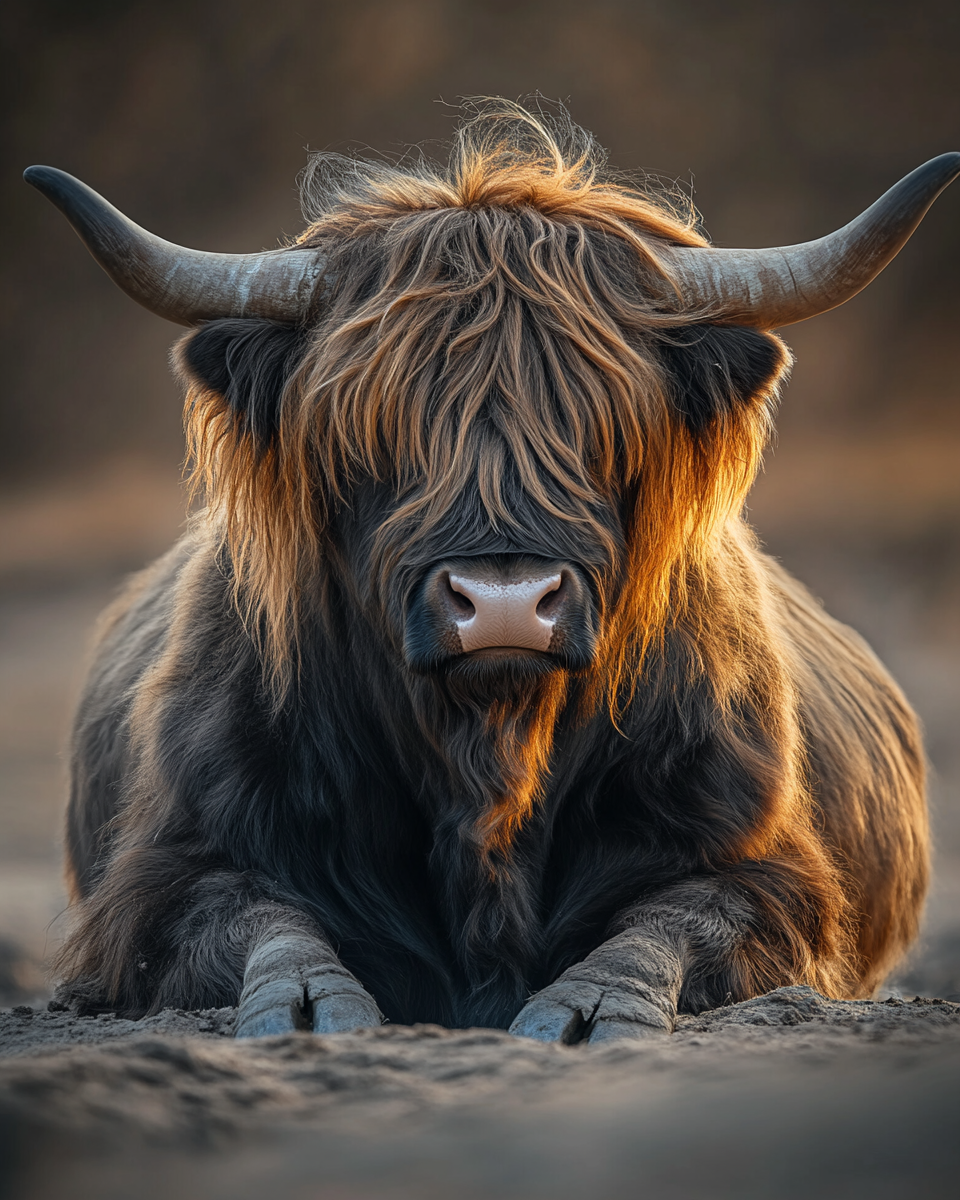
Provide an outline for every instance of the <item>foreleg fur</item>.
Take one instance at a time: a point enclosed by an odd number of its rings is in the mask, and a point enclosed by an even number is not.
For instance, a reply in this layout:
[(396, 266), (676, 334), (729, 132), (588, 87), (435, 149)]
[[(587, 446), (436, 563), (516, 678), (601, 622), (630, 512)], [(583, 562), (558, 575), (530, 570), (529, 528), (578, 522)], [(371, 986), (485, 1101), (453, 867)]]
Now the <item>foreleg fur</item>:
[(805, 983), (829, 994), (843, 994), (847, 986), (844, 924), (837, 913), (823, 909), (819, 915), (789, 904), (798, 885), (783, 864), (741, 864), (739, 871), (686, 880), (621, 913), (611, 926), (609, 939), (530, 1000), (511, 1025), (511, 1033), (546, 1041), (597, 1043), (622, 1038), (638, 1039), (672, 1032), (678, 1011), (697, 1012), (746, 999), (779, 986)]
[[(130, 895), (130, 881), (137, 875), (122, 868), (108, 872), (97, 891), (81, 906), (79, 923), (60, 958), (59, 968), (68, 981), (57, 990), (56, 1000), (80, 1012), (113, 1011), (136, 1018), (170, 1007), (199, 1009), (235, 1005), (239, 995), (238, 1035), (257, 1036), (306, 1028), (323, 1033), (381, 1023), (382, 1017), (373, 999), (342, 965), (316, 923), (294, 905), (269, 897), (269, 882), (251, 873), (210, 872), (190, 879), (183, 867), (173, 883)], [(137, 856), (158, 871), (163, 853), (140, 850)], [(170, 913), (170, 893), (176, 888), (185, 897), (176, 916)]]

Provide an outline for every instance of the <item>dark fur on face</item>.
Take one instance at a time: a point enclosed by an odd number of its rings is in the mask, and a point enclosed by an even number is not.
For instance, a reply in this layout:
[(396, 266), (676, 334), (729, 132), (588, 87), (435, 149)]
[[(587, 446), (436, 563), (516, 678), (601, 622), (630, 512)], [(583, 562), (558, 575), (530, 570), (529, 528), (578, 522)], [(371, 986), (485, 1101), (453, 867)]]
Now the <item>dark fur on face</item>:
[[(321, 577), (331, 561), (372, 624), (382, 628), (401, 659), (410, 642), (410, 603), (433, 565), (450, 557), (520, 554), (569, 559), (592, 581), (598, 620), (610, 629), (628, 613), (640, 635), (629, 670), (636, 673), (643, 644), (656, 633), (648, 623), (666, 618), (643, 593), (642, 573), (634, 566), (650, 549), (633, 544), (645, 522), (636, 509), (650, 502), (641, 465), (636, 480), (591, 478), (589, 472), (561, 486), (555, 475), (586, 451), (556, 423), (551, 471), (530, 454), (530, 441), (515, 450), (517, 410), (535, 432), (545, 412), (562, 406), (561, 389), (578, 408), (589, 413), (591, 397), (574, 393), (570, 379), (589, 378), (599, 404), (608, 386), (586, 361), (563, 376), (535, 367), (535, 347), (550, 344), (550, 334), (529, 310), (520, 310), (512, 330), (509, 297), (500, 296), (501, 280), (495, 276), (491, 298), (469, 292), (470, 307), (486, 311), (489, 345), (474, 344), (467, 379), (481, 369), (490, 377), (487, 396), (467, 425), (461, 409), (471, 403), (467, 386), (449, 378), (450, 347), (414, 312), (411, 358), (433, 363), (430, 383), (421, 381), (422, 394), (404, 398), (405, 379), (397, 379), (390, 403), (452, 408), (446, 444), (427, 414), (414, 416), (450, 471), (424, 486), (400, 466), (378, 481), (369, 462), (363, 486), (347, 475), (338, 485), (310, 561), (316, 564), (317, 579), (298, 586), (315, 591), (317, 612), (323, 613)], [(646, 338), (622, 349), (643, 363), (645, 376), (664, 396), (657, 419), (678, 429), (666, 441), (707, 470), (724, 477), (726, 449), (765, 429), (765, 402), (783, 371), (786, 355), (780, 342), (755, 331), (688, 326), (643, 331)], [(489, 742), (490, 765), (466, 763), (461, 774), (488, 781), (478, 823), (491, 835), (516, 826), (532, 810), (550, 754), (553, 722), (567, 683), (552, 677), (563, 664), (542, 656), (498, 664), (456, 657), (444, 666), (447, 681), (472, 701), (458, 712), (457, 722), (474, 709), (487, 716), (471, 719), (477, 744)], [(321, 373), (308, 347), (301, 363), (291, 362), (292, 332), (266, 322), (215, 322), (187, 340), (180, 359), (206, 397), (214, 391), (229, 402), (234, 440), (250, 440), (251, 461), (273, 463), (285, 453), (277, 417), (274, 437), (264, 444), (255, 431), (268, 427), (264, 416), (290, 404), (302, 424), (304, 399), (285, 382)], [(673, 548), (662, 569), (682, 574), (697, 560), (699, 528), (664, 514), (662, 535), (688, 539)], [(601, 646), (595, 651), (589, 700), (616, 698), (625, 661)], [(427, 729), (452, 705), (447, 692), (439, 703), (426, 702), (440, 684), (410, 681), (411, 695)], [(673, 497), (673, 505), (690, 504), (690, 491), (715, 495), (721, 484), (705, 476)], [(516, 711), (542, 714), (521, 724), (489, 715)], [(310, 390), (310, 422), (321, 420), (322, 401)], [(372, 447), (381, 447), (389, 435), (377, 428), (365, 430)], [(508, 388), (500, 374), (514, 356), (517, 376)], [(441, 328), (454, 324), (463, 338), (465, 322), (448, 313)], [(594, 421), (616, 423), (615, 402)], [(409, 429), (397, 463), (414, 453)], [(742, 486), (740, 463), (727, 487)], [(370, 291), (354, 278), (352, 292)], [(508, 686), (517, 689), (509, 701), (502, 699)], [(671, 619), (680, 615), (675, 593)], [(506, 325), (490, 324), (492, 312)], [(540, 410), (529, 400), (540, 393)], [(446, 393), (458, 395), (455, 408)]]
[[(564, 147), (512, 109), (467, 128), (447, 172), (323, 161), (306, 180), (314, 220), (299, 244), (324, 248), (335, 283), (313, 325), (296, 330), (261, 321), (215, 321), (188, 336), (178, 348), (196, 482), (210, 502), (186, 542), (136, 584), (109, 619), (78, 723), (69, 839), (81, 919), (61, 961), (74, 1000), (133, 1012), (236, 1002), (254, 912), (278, 905), (321, 932), (392, 1020), (506, 1025), (527, 996), (615, 933), (648, 921), (683, 930), (691, 952), (680, 1004), (692, 1011), (801, 981), (833, 995), (866, 995), (913, 934), (926, 879), (921, 751), (910, 710), (869, 652), (760, 552), (740, 518), (790, 356), (772, 334), (700, 324), (702, 314), (659, 311), (646, 297), (658, 239), (702, 244), (691, 223), (629, 187), (603, 182), (583, 140)], [(520, 555), (572, 563), (589, 596), (589, 632), (570, 653), (497, 660), (424, 652), (415, 612), (425, 578), (441, 561)]]

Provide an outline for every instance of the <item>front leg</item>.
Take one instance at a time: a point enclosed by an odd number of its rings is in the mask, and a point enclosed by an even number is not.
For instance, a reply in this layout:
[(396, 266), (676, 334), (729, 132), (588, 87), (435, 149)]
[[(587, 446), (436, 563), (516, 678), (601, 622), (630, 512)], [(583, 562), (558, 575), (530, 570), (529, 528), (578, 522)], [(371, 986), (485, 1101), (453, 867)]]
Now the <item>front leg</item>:
[(252, 942), (245, 969), (236, 1029), (236, 1037), (256, 1037), (302, 1030), (311, 1030), (316, 1033), (330, 1033), (381, 1025), (383, 1017), (374, 999), (339, 961), (330, 946), (317, 932), (305, 928), (279, 909), (273, 918), (260, 919), (259, 935)]
[(81, 1013), (112, 1011), (136, 1019), (168, 1007), (195, 1010), (239, 1004), (237, 1034), (246, 1037), (308, 1029), (323, 1033), (381, 1024), (382, 1017), (376, 1003), (338, 959), (320, 927), (304, 910), (270, 895), (273, 884), (256, 873), (198, 869), (190, 881), (179, 853), (154, 845), (134, 848), (116, 856), (100, 884), (79, 908), (77, 925), (59, 960), (63, 978), (54, 999)]
[(829, 956), (838, 954), (838, 944), (830, 939), (827, 918), (819, 919), (815, 896), (796, 886), (791, 867), (780, 864), (755, 864), (734, 874), (687, 879), (620, 914), (610, 930), (612, 936), (582, 961), (567, 969), (557, 980), (531, 998), (509, 1028), (514, 1035), (569, 1044), (586, 1041), (592, 1044), (618, 1039), (638, 1039), (671, 1033), (679, 1006), (693, 1012), (748, 998), (784, 984), (806, 983), (825, 991), (829, 988)]
[(560, 975), (556, 981), (530, 999), (509, 1028), (512, 1035), (570, 1044), (587, 1041), (592, 1044), (619, 1039), (641, 1039), (673, 1032), (683, 975), (682, 959), (675, 945), (652, 929), (629, 929), (607, 940), (595, 951)]

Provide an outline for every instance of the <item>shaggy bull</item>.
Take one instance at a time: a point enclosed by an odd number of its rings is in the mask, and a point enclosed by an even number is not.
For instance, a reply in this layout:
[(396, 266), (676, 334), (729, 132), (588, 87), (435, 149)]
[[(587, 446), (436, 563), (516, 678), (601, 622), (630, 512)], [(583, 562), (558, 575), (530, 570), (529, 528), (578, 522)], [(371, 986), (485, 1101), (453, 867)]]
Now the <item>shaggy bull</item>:
[(497, 104), (463, 125), (445, 169), (315, 158), (303, 180), (308, 229), (290, 248), (236, 257), (185, 250), (154, 238), (62, 171), (33, 167), (26, 177), (60, 207), (117, 284), (157, 314), (195, 328), (176, 347), (195, 480), (209, 502), (179, 545), (134, 580), (106, 617), (76, 724), (66, 847), (77, 921), (61, 957), (61, 998), (85, 1011), (149, 1012), (237, 1004), (241, 1035), (417, 1022), (496, 1026), (539, 1039), (594, 1042), (671, 1030), (675, 1017), (799, 982), (836, 997), (869, 996), (915, 934), (928, 874), (921, 740), (907, 703), (868, 648), (760, 551), (741, 517), (790, 356), (771, 329), (816, 315), (854, 296), (898, 252), (940, 190), (960, 171), (960, 154), (941, 156), (909, 175), (850, 225), (819, 241), (770, 251), (709, 247), (689, 212), (606, 177), (588, 135)]

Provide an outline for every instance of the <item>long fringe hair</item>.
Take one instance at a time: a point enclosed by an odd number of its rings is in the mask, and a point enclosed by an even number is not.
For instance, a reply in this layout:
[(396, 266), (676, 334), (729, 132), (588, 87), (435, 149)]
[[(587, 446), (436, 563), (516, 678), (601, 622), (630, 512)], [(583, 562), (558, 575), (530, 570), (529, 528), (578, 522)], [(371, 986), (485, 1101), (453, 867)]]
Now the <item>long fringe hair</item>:
[[(267, 680), (279, 701), (294, 677), (304, 611), (325, 571), (325, 542), (331, 515), (357, 479), (368, 475), (395, 486), (399, 506), (377, 535), (384, 573), (400, 551), (403, 537), (422, 536), (438, 524), (468, 482), (477, 489), (491, 529), (509, 531), (517, 522), (504, 481), (514, 477), (536, 504), (604, 549), (630, 582), (614, 603), (600, 585), (611, 696), (672, 618), (684, 614), (691, 571), (702, 572), (718, 533), (742, 505), (768, 434), (770, 395), (718, 415), (705, 429), (691, 431), (677, 413), (655, 349), (663, 332), (704, 315), (654, 302), (667, 275), (657, 258), (657, 244), (705, 245), (691, 203), (612, 176), (595, 141), (568, 118), (497, 100), (474, 104), (457, 132), (447, 164), (370, 162), (324, 153), (313, 158), (300, 181), (308, 227), (296, 244), (325, 251), (330, 283), (306, 336), (306, 351), (282, 392), (276, 436), (264, 445), (220, 396), (187, 377), (186, 418), (194, 487), (208, 497), (208, 512), (232, 564), (237, 604), (261, 646)], [(613, 508), (623, 520), (627, 559), (600, 513)]]

